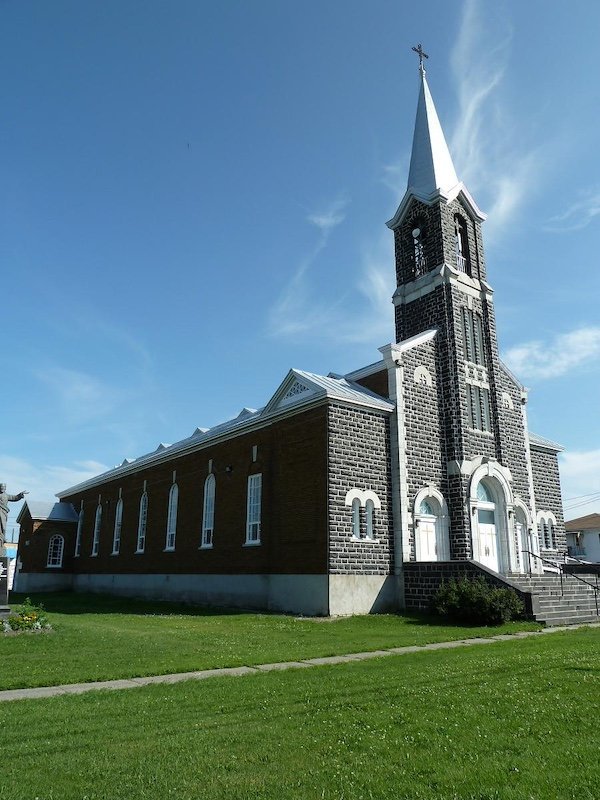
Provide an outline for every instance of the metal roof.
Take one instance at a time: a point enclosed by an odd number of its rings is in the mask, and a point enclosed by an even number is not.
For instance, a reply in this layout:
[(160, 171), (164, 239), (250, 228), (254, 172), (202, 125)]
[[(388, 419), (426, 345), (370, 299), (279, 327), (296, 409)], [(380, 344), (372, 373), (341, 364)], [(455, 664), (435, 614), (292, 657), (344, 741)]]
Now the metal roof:
[(421, 197), (428, 197), (439, 193), (448, 194), (459, 182), (427, 82), (424, 70), (421, 70), (421, 83), (416, 116), (408, 181), (408, 190)]
[(26, 500), (18, 516), (17, 523), (21, 520), (27, 508), (33, 520), (39, 521), (68, 522), (78, 522), (78, 515), (71, 503), (47, 501), (32, 501)]
[[(298, 412), (305, 406), (321, 399), (329, 399), (361, 406), (384, 412), (392, 412), (395, 407), (393, 403), (360, 385), (344, 378), (328, 377), (292, 368), (266, 406), (257, 410), (244, 407), (237, 416), (211, 428), (196, 428), (192, 435), (171, 445), (160, 444), (155, 450), (133, 459), (125, 459), (121, 464), (95, 477), (57, 493), (60, 498), (136, 471), (153, 463), (203, 447), (222, 438), (228, 438), (239, 430), (247, 430), (270, 422), (283, 414)], [(297, 394), (287, 395), (291, 386), (296, 382), (302, 384), (306, 390)]]
[(529, 431), (529, 442), (532, 446), (549, 450), (555, 452), (562, 452), (565, 448), (561, 445), (553, 441), (540, 436)]

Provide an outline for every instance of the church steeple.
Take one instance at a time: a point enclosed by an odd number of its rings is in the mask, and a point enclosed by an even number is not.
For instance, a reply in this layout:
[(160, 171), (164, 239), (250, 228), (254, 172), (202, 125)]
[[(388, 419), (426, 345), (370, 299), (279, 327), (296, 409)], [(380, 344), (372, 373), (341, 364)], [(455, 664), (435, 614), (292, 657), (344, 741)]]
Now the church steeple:
[(394, 217), (386, 224), (392, 229), (396, 229), (401, 222), (412, 200), (415, 199), (427, 205), (432, 205), (439, 202), (450, 203), (460, 195), (473, 218), (481, 222), (487, 217), (478, 207), (473, 198), (457, 175), (428, 84), (422, 58), (428, 58), (420, 44), (412, 49), (419, 54), (420, 88), (413, 137), (407, 189)]
[(420, 199), (427, 201), (440, 195), (449, 196), (459, 183), (458, 179), (427, 82), (425, 70), (421, 63), (420, 70), (421, 83), (413, 139), (407, 190)]

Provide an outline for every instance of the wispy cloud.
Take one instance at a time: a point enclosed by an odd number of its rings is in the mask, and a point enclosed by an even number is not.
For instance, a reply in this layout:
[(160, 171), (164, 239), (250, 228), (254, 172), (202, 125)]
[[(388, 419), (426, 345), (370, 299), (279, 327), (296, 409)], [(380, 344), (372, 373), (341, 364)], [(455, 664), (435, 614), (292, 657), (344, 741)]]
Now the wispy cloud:
[(310, 213), (307, 218), (309, 222), (316, 226), (324, 235), (328, 234), (331, 230), (343, 222), (345, 218), (345, 209), (348, 204), (348, 200), (344, 198), (338, 198), (326, 209), (318, 213)]
[(562, 492), (564, 498), (565, 516), (568, 520), (591, 513), (600, 512), (600, 449), (585, 451), (569, 451), (559, 455)]
[(580, 230), (586, 227), (596, 218), (600, 216), (600, 191), (594, 189), (583, 194), (582, 199), (574, 203), (564, 212), (549, 219), (544, 229), (550, 232), (563, 233)]
[(124, 391), (110, 385), (90, 374), (55, 365), (50, 365), (35, 371), (35, 375), (50, 391), (61, 412), (73, 423), (80, 424), (111, 413), (126, 396)]
[(519, 134), (502, 98), (500, 90), (511, 50), (512, 30), (507, 20), (498, 14), (491, 19), (487, 7), (478, 0), (465, 0), (459, 32), (451, 56), (451, 65), (457, 88), (459, 104), (458, 120), (451, 137), (450, 148), (460, 177), (485, 206), (489, 217), (486, 227), (488, 241), (496, 236), (506, 225), (525, 201), (535, 182), (532, 175), (539, 167), (539, 154), (536, 149), (523, 144), (522, 125)]
[[(7, 484), (7, 488), (10, 493), (16, 493), (22, 490), (29, 490), (31, 498), (37, 500), (54, 500), (56, 491), (60, 491), (97, 475), (107, 470), (107, 466), (95, 461), (77, 461), (71, 464), (34, 464), (22, 459), (0, 453), (0, 478)], [(10, 515), (9, 522), (14, 523), (22, 504), (10, 504)]]
[(559, 377), (584, 364), (600, 359), (600, 327), (589, 326), (579, 328), (569, 332), (557, 335), (552, 342), (545, 342), (538, 340), (527, 342), (509, 349), (503, 356), (508, 366), (518, 374), (527, 379), (545, 379)]
[(307, 221), (319, 230), (318, 238), (312, 250), (302, 259), (290, 280), (269, 312), (268, 325), (271, 335), (292, 335), (315, 328), (320, 324), (323, 311), (319, 301), (315, 296), (315, 290), (308, 279), (308, 273), (318, 257), (327, 246), (332, 231), (344, 221), (346, 208), (349, 202), (347, 198), (337, 197), (327, 208), (307, 214)]

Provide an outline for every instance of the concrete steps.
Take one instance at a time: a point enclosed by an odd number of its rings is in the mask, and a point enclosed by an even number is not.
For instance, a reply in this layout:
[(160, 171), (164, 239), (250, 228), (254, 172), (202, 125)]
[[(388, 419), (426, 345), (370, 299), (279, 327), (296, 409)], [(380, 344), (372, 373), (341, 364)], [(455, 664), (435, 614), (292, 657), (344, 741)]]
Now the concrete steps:
[[(550, 626), (578, 624), (600, 621), (597, 611), (594, 589), (571, 575), (563, 575), (562, 586), (560, 576), (547, 574), (539, 576), (511, 576), (510, 581), (524, 591), (531, 592), (534, 597), (534, 615), (536, 620)], [(596, 575), (583, 575), (580, 576), (595, 586), (596, 580)]]

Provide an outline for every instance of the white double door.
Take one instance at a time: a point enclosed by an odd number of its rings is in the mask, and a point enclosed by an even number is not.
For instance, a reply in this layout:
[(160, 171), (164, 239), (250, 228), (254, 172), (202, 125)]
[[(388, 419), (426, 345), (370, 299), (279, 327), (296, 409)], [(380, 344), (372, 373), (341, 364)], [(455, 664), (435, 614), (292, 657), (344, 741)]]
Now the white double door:
[(479, 522), (479, 562), (485, 566), (499, 573), (498, 540), (496, 524), (488, 524)]
[(418, 527), (418, 560), (423, 561), (432, 561), (447, 560), (448, 556), (445, 545), (441, 522), (436, 516), (430, 517), (420, 517)]

